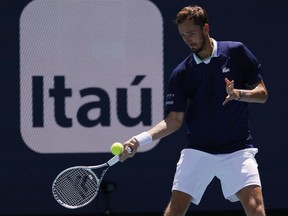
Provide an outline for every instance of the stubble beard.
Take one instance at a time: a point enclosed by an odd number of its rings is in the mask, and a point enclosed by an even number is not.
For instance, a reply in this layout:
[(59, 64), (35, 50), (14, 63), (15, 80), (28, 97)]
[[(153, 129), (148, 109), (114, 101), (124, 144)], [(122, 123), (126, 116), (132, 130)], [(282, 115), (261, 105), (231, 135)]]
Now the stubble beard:
[(201, 43), (200, 41), (200, 45), (199, 48), (196, 48), (190, 47), (191, 52), (196, 54), (202, 51), (206, 42), (206, 40), (203, 36)]

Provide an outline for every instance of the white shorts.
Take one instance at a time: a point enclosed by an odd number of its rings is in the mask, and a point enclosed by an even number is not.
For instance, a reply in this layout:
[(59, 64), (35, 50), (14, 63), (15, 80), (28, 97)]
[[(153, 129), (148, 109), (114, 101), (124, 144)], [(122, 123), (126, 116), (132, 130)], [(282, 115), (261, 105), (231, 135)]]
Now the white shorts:
[(192, 149), (182, 149), (180, 158), (178, 162), (173, 184), (172, 190), (182, 191), (192, 196), (192, 203), (198, 205), (207, 187), (215, 176), (220, 180), (224, 197), (232, 202), (238, 201), (239, 200), (236, 194), (240, 189), (250, 185), (261, 185), (258, 169), (258, 165), (254, 157), (258, 150), (257, 148), (250, 148), (242, 150), (227, 154), (217, 154), (215, 155)]

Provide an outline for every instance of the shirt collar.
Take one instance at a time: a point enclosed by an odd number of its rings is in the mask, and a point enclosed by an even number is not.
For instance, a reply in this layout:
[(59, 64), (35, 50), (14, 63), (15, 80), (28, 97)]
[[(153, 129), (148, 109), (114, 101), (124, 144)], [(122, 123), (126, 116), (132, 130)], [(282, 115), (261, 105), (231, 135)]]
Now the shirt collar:
[(213, 44), (213, 48), (211, 56), (208, 57), (202, 60), (194, 53), (193, 52), (193, 57), (197, 65), (198, 64), (203, 63), (207, 64), (211, 62), (210, 61), (213, 57), (217, 57), (217, 41), (216, 41), (212, 38), (211, 37)]

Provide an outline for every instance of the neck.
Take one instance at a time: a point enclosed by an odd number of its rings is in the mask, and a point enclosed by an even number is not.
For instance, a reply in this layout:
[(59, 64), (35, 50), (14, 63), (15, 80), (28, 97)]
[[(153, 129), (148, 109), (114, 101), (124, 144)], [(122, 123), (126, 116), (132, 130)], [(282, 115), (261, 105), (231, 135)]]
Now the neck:
[(213, 42), (212, 38), (208, 37), (208, 38), (205, 43), (205, 48), (199, 52), (195, 54), (201, 59), (202, 60), (211, 56), (212, 54), (214, 45)]

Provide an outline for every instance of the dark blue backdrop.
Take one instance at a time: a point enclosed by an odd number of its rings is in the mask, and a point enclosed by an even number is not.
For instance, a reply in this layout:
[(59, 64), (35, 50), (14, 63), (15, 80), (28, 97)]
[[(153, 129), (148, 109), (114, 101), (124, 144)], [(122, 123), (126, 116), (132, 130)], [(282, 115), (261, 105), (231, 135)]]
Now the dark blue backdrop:
[[(172, 20), (179, 9), (188, 4), (198, 3), (206, 8), (210, 17), (210, 30), (211, 36), (218, 40), (235, 40), (244, 42), (254, 53), (262, 63), (265, 74), (265, 80), (270, 94), (268, 102), (264, 105), (251, 104), (251, 128), (253, 132), (256, 146), (260, 150), (257, 157), (261, 174), (266, 205), (267, 209), (287, 209), (287, 200), (286, 195), (288, 191), (286, 184), (288, 173), (287, 166), (288, 162), (287, 153), (288, 149), (287, 132), (288, 109), (286, 83), (288, 76), (286, 62), (288, 28), (286, 23), (288, 19), (288, 2), (280, 0), (268, 1), (253, 0), (231, 1), (232, 0), (205, 1), (153, 0), (163, 15), (164, 24), (164, 79), (166, 83), (172, 70), (182, 59), (188, 55), (189, 51), (178, 34), (177, 29)], [(55, 176), (66, 167), (78, 164), (94, 164), (110, 159), (111, 154), (39, 154), (32, 151), (24, 144), (20, 135), (19, 80), (19, 19), (22, 9), (30, 2), (25, 0), (0, 0), (0, 42), (1, 82), (0, 89), (1, 101), (0, 140), (1, 144), (0, 159), (2, 167), (0, 174), (0, 215), (23, 214), (71, 214), (101, 212), (105, 209), (104, 196), (102, 192), (89, 206), (78, 210), (67, 210), (56, 203), (51, 194), (51, 184)], [(159, 145), (151, 151), (139, 154), (134, 158), (117, 165), (105, 175), (105, 181), (116, 183), (115, 191), (110, 194), (110, 207), (113, 212), (162, 212), (170, 198), (170, 190), (176, 164), (180, 152), (183, 146), (183, 139), (184, 129), (166, 138), (162, 139)], [(236, 210), (241, 208), (240, 203), (231, 203), (223, 199), (218, 181), (213, 181), (199, 206), (191, 206), (191, 210)]]

